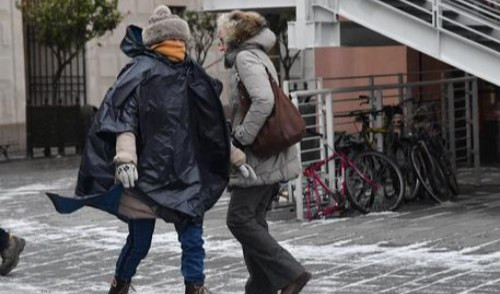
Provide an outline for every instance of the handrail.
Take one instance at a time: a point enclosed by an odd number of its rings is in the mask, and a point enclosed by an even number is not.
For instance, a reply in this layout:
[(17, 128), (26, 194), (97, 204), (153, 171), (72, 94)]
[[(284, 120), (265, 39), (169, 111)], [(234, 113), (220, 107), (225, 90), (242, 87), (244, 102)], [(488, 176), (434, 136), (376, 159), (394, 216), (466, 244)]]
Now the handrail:
[[(459, 22), (453, 20), (446, 17), (441, 16), (440, 18), (445, 20), (453, 24), (465, 29), (478, 35), (484, 38), (488, 39), (497, 43), (500, 43), (500, 40), (492, 37), (491, 35), (488, 35), (477, 30), (473, 29), (472, 29), (466, 25), (463, 24)], [(450, 30), (443, 28), (440, 29), (445, 30), (450, 31)]]
[[(434, 26), (435, 20), (434, 22), (435, 17), (434, 12), (433, 10), (429, 11), (428, 11), (430, 16), (431, 14), (432, 18), (432, 23), (430, 23), (419, 17), (409, 13), (405, 12), (403, 12), (399, 9), (388, 3), (382, 2), (381, 1), (382, 4), (387, 6), (390, 9), (397, 12), (403, 13), (406, 15), (411, 17), (415, 20), (424, 24)], [(404, 0), (398, 0), (398, 1), (406, 4), (407, 2)], [(412, 5), (408, 5), (414, 7), (413, 4)]]
[(404, 76), (408, 76), (420, 74), (441, 73), (461, 72), (460, 71), (462, 70), (456, 69), (448, 69), (444, 70), (432, 70), (416, 71), (406, 72), (387, 74), (367, 75), (353, 76), (331, 77), (322, 77), (320, 78), (324, 81), (335, 80), (356, 79), (370, 78), (397, 77), (401, 75)]
[[(498, 10), (496, 11), (483, 4), (475, 1), (467, 0), (433, 0), (432, 5), (432, 23), (427, 22), (423, 19), (410, 13), (403, 11), (396, 6), (390, 4), (383, 1), (379, 2), (390, 9), (400, 14), (404, 14), (411, 17), (419, 20), (426, 25), (434, 27), (443, 32), (449, 32), (458, 37), (464, 36), (446, 28), (446, 23), (458, 26), (464, 30), (481, 37), (487, 41), (495, 42), (495, 44), (500, 44), (500, 29), (498, 25), (500, 21), (500, 2), (494, 2), (488, 1), (488, 3), (498, 5)], [(461, 17), (468, 19), (469, 21), (490, 28), (493, 34), (484, 33), (475, 29), (469, 24), (462, 23), (446, 16), (444, 11), (452, 11), (456, 13)], [(500, 54), (500, 50), (481, 43), (481, 41), (466, 38), (470, 43), (487, 49), (496, 54)], [(415, 8), (415, 3), (410, 3), (406, 0), (397, 0), (409, 7)], [(488, 7), (488, 9), (483, 8)]]
[(452, 68), (453, 69), (437, 70), (431, 70), (417, 71), (403, 72), (387, 74), (358, 75), (350, 76), (345, 76), (323, 77), (303, 79), (294, 79), (286, 80), (290, 83), (299, 83), (312, 82), (316, 82), (320, 80), (325, 81), (332, 81), (351, 80), (373, 78), (385, 78), (389, 77), (410, 76), (418, 75), (422, 74), (423, 75), (435, 73), (444, 73), (444, 74), (456, 72), (464, 72), (460, 70)]
[(499, 2), (495, 0), (482, 0), (485, 1), (491, 4), (498, 5), (499, 9), (500, 7), (500, 2)]
[[(414, 3), (410, 2), (406, 0), (399, 0), (399, 1), (404, 3), (409, 6), (421, 11), (424, 12), (429, 13), (427, 14), (432, 15), (432, 9), (425, 9), (425, 8)], [(426, 2), (430, 2), (428, 1), (426, 0)]]
[[(488, 14), (494, 17), (498, 18), (500, 16), (496, 13), (494, 13), (494, 9), (488, 6), (487, 6), (480, 2), (468, 0), (455, 0), (455, 1), (467, 6), (476, 10), (479, 8), (480, 12)], [(453, 5), (455, 5), (456, 4), (450, 1), (446, 1)], [(500, 3), (496, 3), (495, 5), (499, 5), (499, 10), (500, 8)], [(483, 0), (486, 1), (488, 0)], [(492, 2), (487, 2), (490, 3)]]
[(309, 90), (302, 90), (291, 92), (292, 97), (296, 98), (306, 96), (317, 95), (341, 93), (349, 92), (362, 91), (367, 91), (375, 89), (377, 90), (394, 89), (419, 86), (432, 85), (447, 83), (455, 83), (459, 82), (472, 81), (476, 79), (476, 77), (461, 77), (463, 78), (442, 79), (444, 80), (426, 81), (405, 83), (391, 84), (386, 84), (370, 86), (346, 87)]

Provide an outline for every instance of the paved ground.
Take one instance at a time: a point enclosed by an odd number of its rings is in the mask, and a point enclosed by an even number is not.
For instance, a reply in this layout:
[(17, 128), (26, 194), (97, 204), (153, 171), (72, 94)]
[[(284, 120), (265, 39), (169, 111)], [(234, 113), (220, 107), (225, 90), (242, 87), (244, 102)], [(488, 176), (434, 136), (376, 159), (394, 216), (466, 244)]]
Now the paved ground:
[[(500, 169), (485, 169), (482, 176), (483, 186), (474, 188), (470, 186), (464, 187), (464, 193), (454, 202), (438, 206), (428, 203), (408, 204), (396, 213), (375, 214), (311, 222), (273, 221), (270, 228), (279, 241), (296, 256), (315, 276), (302, 293), (484, 293), (500, 293)], [(113, 275), (114, 264), (126, 236), (126, 226), (112, 216), (92, 209), (85, 209), (71, 215), (63, 216), (57, 214), (43, 193), (48, 190), (71, 194), (79, 159), (75, 157), (53, 159), (20, 160), (0, 163), (0, 224), (27, 239), (28, 243), (18, 268), (8, 277), (0, 277), (0, 294), (62, 293), (106, 293)], [(205, 229), (207, 257), (207, 284), (213, 293), (241, 293), (247, 275), (239, 245), (231, 236), (225, 226), (224, 219), (228, 198), (227, 194), (208, 214)], [(179, 270), (179, 248), (173, 226), (159, 222), (150, 255), (141, 266), (134, 282), (138, 294), (183, 293), (183, 283)], [(461, 173), (462, 182), (470, 182), (470, 170)]]

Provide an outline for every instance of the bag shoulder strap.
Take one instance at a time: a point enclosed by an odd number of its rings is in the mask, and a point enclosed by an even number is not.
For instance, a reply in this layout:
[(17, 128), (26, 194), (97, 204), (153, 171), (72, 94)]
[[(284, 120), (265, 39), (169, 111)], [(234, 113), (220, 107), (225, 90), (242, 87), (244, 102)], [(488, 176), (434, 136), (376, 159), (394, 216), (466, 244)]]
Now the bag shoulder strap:
[[(246, 88), (239, 75), (237, 67), (237, 63), (235, 62), (237, 85), (241, 98), (239, 103), (244, 117), (249, 110), (251, 103), (251, 99), (249, 94)], [(238, 54), (244, 51), (248, 51), (255, 56), (256, 56), (260, 64), (265, 68), (271, 88), (272, 89), (274, 98), (276, 99), (276, 96), (273, 83), (279, 88), (279, 84), (277, 83), (267, 67), (259, 56), (254, 52), (250, 49), (258, 49), (264, 52), (261, 47), (256, 47), (249, 49), (241, 50)], [(235, 113), (234, 111), (231, 119), (234, 123)]]
[[(242, 52), (247, 51), (256, 56), (260, 64), (264, 67), (269, 78), (276, 82), (276, 81), (270, 72), (268, 68), (262, 60), (260, 56), (259, 56), (251, 49), (257, 49), (263, 52), (266, 52), (259, 46), (254, 46), (256, 47), (248, 48), (244, 49), (239, 52), (238, 53), (238, 54)], [(235, 60), (236, 75), (238, 83), (239, 82), (241, 82), (238, 69), (237, 68), (237, 64)]]

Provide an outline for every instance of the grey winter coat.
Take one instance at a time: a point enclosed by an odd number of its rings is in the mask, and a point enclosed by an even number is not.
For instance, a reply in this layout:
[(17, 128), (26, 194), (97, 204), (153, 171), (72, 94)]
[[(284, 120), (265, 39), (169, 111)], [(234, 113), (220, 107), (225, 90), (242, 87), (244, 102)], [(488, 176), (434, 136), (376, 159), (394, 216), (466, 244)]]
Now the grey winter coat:
[(242, 81), (249, 94), (252, 101), (249, 111), (244, 118), (239, 104), (240, 94), (236, 86), (232, 86), (231, 101), (233, 112), (233, 137), (244, 146), (243, 150), (246, 155), (248, 164), (256, 171), (257, 181), (243, 178), (240, 173), (231, 173), (229, 186), (247, 187), (272, 184), (293, 179), (297, 177), (301, 171), (297, 148), (293, 146), (277, 155), (264, 158), (257, 157), (252, 151), (250, 146), (253, 142), (259, 131), (272, 111), (274, 104), (274, 96), (266, 71), (266, 67), (277, 82), (278, 80), (277, 71), (266, 53), (274, 46), (277, 37), (270, 29), (264, 28), (261, 32), (244, 42), (238, 49), (226, 53), (226, 65), (236, 71), (234, 85), (236, 85), (238, 77)]

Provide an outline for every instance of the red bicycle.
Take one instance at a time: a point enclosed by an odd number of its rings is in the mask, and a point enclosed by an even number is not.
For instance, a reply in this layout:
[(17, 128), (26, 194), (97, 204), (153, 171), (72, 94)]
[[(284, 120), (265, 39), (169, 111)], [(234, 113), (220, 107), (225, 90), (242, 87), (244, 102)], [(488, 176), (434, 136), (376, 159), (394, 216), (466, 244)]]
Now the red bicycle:
[[(405, 189), (402, 173), (392, 159), (377, 151), (367, 151), (353, 152), (356, 148), (356, 144), (349, 140), (345, 133), (341, 133), (335, 144), (336, 148), (331, 155), (325, 159), (312, 163), (303, 170), (303, 174), (307, 181), (305, 196), (308, 221), (314, 218), (323, 218), (336, 215), (345, 211), (352, 207), (363, 213), (379, 211), (392, 211), (397, 209), (402, 202)], [(326, 174), (333, 172), (340, 177), (332, 183), (326, 178), (322, 177), (317, 173), (322, 169), (326, 170)], [(333, 160), (335, 171), (327, 171), (330, 165)], [(314, 191), (314, 200), (311, 196)]]

